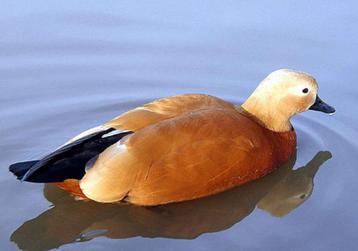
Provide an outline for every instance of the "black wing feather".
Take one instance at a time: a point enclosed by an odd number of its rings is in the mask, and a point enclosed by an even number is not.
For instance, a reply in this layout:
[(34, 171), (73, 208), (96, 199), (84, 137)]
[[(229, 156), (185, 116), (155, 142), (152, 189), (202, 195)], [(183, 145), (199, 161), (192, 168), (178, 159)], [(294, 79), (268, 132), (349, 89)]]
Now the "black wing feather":
[[(22, 177), (18, 176), (22, 181), (37, 182), (61, 182), (67, 179), (80, 179), (84, 176), (85, 172), (86, 163), (93, 158), (102, 152), (111, 145), (117, 142), (126, 135), (133, 133), (129, 131), (107, 136), (105, 135), (116, 130), (116, 129), (111, 128), (93, 133), (64, 146), (52, 153), (46, 156), (42, 159), (38, 161), (32, 161), (33, 165), (31, 165), (25, 174), (23, 168), (19, 173)], [(18, 163), (10, 166), (10, 170), (17, 166), (19, 167), (21, 163)], [(27, 162), (30, 166), (30, 162)]]

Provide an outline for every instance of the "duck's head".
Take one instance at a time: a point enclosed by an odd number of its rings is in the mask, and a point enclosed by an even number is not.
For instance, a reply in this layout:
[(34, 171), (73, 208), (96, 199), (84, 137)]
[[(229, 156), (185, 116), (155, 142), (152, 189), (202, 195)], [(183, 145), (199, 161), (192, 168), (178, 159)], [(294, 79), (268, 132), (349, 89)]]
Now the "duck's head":
[(264, 79), (257, 88), (242, 106), (245, 110), (253, 115), (265, 124), (266, 127), (272, 130), (280, 132), (291, 130), (290, 118), (296, 114), (309, 110), (313, 110), (331, 114), (335, 112), (335, 109), (321, 100), (318, 95), (318, 85), (315, 79), (310, 75), (306, 73), (287, 69), (282, 69), (273, 72)]

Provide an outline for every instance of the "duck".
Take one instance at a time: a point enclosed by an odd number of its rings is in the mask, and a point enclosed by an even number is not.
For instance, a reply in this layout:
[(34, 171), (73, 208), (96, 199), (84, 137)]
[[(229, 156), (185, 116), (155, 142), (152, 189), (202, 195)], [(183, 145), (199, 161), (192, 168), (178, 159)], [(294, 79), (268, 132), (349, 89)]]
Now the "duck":
[(78, 199), (95, 201), (101, 203), (129, 203), (141, 206), (152, 206), (197, 199), (222, 192), (268, 175), (292, 157), (296, 151), (297, 140), (295, 131), (290, 121), (296, 114), (311, 110), (332, 114), (336, 110), (318, 97), (318, 84), (314, 77), (307, 73), (289, 69), (281, 69), (268, 74), (242, 105), (236, 105), (217, 97), (205, 94), (184, 94), (163, 98), (126, 112), (103, 124), (80, 133), (53, 152), (40, 159), (12, 164), (9, 169), (21, 182), (52, 183), (72, 194)]

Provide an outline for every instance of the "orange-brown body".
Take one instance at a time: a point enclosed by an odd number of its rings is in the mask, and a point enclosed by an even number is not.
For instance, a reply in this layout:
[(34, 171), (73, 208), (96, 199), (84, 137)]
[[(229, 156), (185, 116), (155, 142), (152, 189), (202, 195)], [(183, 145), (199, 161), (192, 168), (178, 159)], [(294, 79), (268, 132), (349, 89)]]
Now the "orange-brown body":
[(141, 205), (154, 205), (193, 199), (217, 193), (248, 182), (268, 174), (285, 161), (295, 152), (296, 142), (296, 136), (294, 130), (283, 132), (275, 132), (266, 128), (259, 120), (240, 108), (220, 99), (211, 96), (194, 94), (176, 96), (156, 101), (123, 114), (104, 125), (121, 130), (132, 130), (133, 134), (106, 149), (86, 175), (81, 182), (81, 188), (76, 180), (61, 182), (60, 187), (80, 197), (85, 197), (86, 192), (100, 201), (118, 201), (122, 200)]

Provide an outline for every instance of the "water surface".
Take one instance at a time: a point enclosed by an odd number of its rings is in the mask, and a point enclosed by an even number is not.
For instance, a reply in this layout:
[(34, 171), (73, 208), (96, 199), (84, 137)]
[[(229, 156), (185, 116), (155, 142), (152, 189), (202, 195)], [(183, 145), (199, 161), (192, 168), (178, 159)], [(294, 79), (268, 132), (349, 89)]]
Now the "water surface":
[[(43, 250), (57, 248), (68, 250), (239, 250), (255, 249), (274, 250), (352, 250), (357, 246), (356, 231), (358, 225), (356, 192), (358, 188), (358, 177), (355, 158), (358, 154), (357, 135), (358, 122), (357, 99), (358, 62), (356, 58), (358, 47), (358, 5), (353, 1), (332, 2), (322, 1), (257, 1), (220, 1), (134, 1), (109, 2), (79, 1), (70, 5), (59, 1), (35, 1), (19, 3), (2, 1), (0, 11), (0, 150), (0, 246), (1, 250)], [(39, 158), (81, 131), (100, 124), (125, 111), (157, 98), (182, 93), (208, 93), (239, 104), (247, 97), (266, 74), (280, 68), (292, 68), (307, 71), (316, 77), (320, 85), (320, 96), (338, 109), (334, 117), (314, 112), (308, 112), (292, 120), (298, 135), (298, 155), (275, 173), (260, 180), (221, 194), (195, 201), (148, 209), (126, 205), (103, 205), (79, 202), (56, 188), (37, 184), (19, 183), (7, 170), (9, 164), (18, 161)]]

